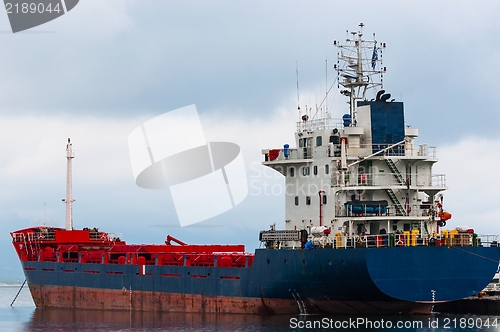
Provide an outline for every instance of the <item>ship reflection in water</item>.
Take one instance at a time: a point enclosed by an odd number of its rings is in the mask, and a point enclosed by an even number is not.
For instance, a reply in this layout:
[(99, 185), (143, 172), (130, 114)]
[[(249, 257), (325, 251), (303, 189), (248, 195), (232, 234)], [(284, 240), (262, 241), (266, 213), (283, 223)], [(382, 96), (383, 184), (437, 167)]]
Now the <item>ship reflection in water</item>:
[[(367, 315), (363, 316), (339, 315), (272, 315), (274, 316), (180, 313), (152, 312), (101, 310), (43, 309), (35, 309), (31, 319), (25, 330), (30, 331), (147, 331), (151, 330), (168, 331), (266, 331), (312, 330), (317, 331), (339, 329), (344, 331), (383, 330), (395, 328), (407, 331), (446, 331), (453, 323), (460, 320), (459, 316), (434, 314), (430, 315)], [(467, 316), (475, 322), (496, 319), (491, 316), (472, 316)]]
[(104, 310), (44, 309), (43, 309), (36, 308), (33, 312), (31, 319), (28, 323), (25, 330), (30, 331), (114, 331), (141, 330), (196, 331), (233, 331), (252, 330), (267, 331), (288, 330), (291, 316), (273, 316), (275, 317), (252, 315), (233, 315), (176, 313)]
[(500, 318), (496, 316), (459, 315), (434, 313), (429, 315), (319, 315), (274, 315), (270, 316), (248, 315), (151, 312), (107, 310), (35, 309), (32, 314), (31, 320), (25, 324), (24, 331), (120, 331), (214, 331), (227, 332), (239, 331), (266, 332), (298, 330), (317, 331), (333, 330), (354, 331), (378, 331), (394, 329), (398, 331), (403, 330), (408, 332), (437, 331), (449, 331), (462, 326), (463, 331), (474, 331), (478, 328), (491, 327), (495, 330), (500, 324)]

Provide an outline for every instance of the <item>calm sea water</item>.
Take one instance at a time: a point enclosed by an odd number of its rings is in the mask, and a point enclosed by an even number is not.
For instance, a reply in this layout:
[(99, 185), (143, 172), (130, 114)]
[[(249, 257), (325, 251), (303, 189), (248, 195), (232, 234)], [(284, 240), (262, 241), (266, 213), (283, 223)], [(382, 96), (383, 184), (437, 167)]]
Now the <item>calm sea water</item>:
[(439, 314), (416, 316), (319, 316), (314, 315), (294, 316), (277, 316), (267, 317), (244, 315), (212, 315), (157, 313), (146, 313), (122, 311), (111, 311), (54, 309), (46, 310), (36, 309), (34, 305), (27, 287), (23, 289), (12, 307), (10, 305), (20, 287), (0, 287), (0, 331), (38, 331), (42, 332), (55, 331), (80, 331), (219, 331), (223, 332), (242, 331), (263, 331), (267, 332), (276, 331), (417, 331), (500, 331), (500, 316), (449, 315)]

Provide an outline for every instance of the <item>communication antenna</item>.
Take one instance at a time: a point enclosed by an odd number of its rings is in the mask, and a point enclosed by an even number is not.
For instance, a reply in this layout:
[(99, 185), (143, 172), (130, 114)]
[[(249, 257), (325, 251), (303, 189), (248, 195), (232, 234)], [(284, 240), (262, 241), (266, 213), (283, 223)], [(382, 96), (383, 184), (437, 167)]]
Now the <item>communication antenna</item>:
[(46, 208), (47, 210), (47, 205), (46, 203), (42, 203), (44, 204), (44, 208), (43, 219), (34, 219), (30, 220), (30, 225), (31, 227), (40, 226), (57, 226), (57, 221), (55, 220), (47, 219), (47, 213)]
[(299, 95), (299, 85), (298, 68), (298, 62), (296, 59), (296, 79), (297, 97), (297, 103), (298, 107), (297, 107), (299, 114), (299, 120), (301, 116), (300, 102)]
[[(351, 36), (346, 38), (345, 44), (334, 41), (334, 45), (339, 48), (337, 65), (333, 65), (338, 74), (339, 84), (345, 88), (339, 92), (349, 98), (349, 105), (351, 122), (350, 126), (356, 126), (356, 102), (362, 100), (366, 100), (366, 92), (370, 89), (374, 90), (379, 87), (382, 87), (383, 78), (386, 68), (381, 66), (382, 52), (386, 45), (385, 43), (378, 44), (373, 33), (373, 40), (363, 39), (363, 30), (364, 24), (360, 22), (358, 31), (351, 32)], [(378, 74), (380, 81), (373, 80)]]
[(325, 97), (325, 114), (328, 113), (328, 95), (329, 91), (328, 86), (328, 61), (329, 60), (325, 59), (325, 92), (326, 90)]

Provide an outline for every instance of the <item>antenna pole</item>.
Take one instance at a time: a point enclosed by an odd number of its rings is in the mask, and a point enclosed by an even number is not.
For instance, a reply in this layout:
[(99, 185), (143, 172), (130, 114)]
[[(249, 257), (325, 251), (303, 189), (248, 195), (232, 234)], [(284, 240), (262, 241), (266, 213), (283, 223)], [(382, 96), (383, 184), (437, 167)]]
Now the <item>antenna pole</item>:
[(296, 75), (297, 83), (296, 81), (297, 89), (297, 101), (299, 116), (299, 120), (301, 116), (300, 104), (299, 95), (299, 86), (298, 69), (298, 62), (296, 59)]
[[(342, 45), (336, 42), (333, 43), (340, 49), (338, 62), (342, 61), (342, 65), (339, 63), (336, 68), (339, 80), (339, 84), (347, 89), (339, 92), (349, 98), (350, 118), (350, 126), (356, 126), (356, 100), (366, 100), (366, 93), (367, 89), (372, 89), (382, 85), (382, 75), (386, 68), (375, 69), (375, 64), (382, 61), (378, 57), (378, 49), (376, 40), (367, 40), (363, 39), (363, 32), (364, 24), (360, 22), (358, 31), (351, 32), (352, 37), (346, 39), (346, 44)], [(372, 79), (375, 74), (379, 74), (381, 78), (379, 83)], [(362, 55), (371, 52), (371, 57), (364, 56)], [(380, 48), (386, 48), (384, 42)]]
[(326, 102), (325, 103), (325, 116), (327, 116), (328, 110), (328, 95), (329, 91), (328, 86), (328, 61), (326, 58), (325, 63), (325, 87), (326, 91), (325, 98)]
[(66, 149), (67, 155), (66, 154), (67, 162), (67, 175), (66, 194), (66, 198), (62, 201), (66, 203), (66, 230), (73, 230), (72, 213), (72, 204), (75, 200), (72, 199), (72, 159), (74, 158), (74, 154), (72, 148), (72, 143), (69, 137)]

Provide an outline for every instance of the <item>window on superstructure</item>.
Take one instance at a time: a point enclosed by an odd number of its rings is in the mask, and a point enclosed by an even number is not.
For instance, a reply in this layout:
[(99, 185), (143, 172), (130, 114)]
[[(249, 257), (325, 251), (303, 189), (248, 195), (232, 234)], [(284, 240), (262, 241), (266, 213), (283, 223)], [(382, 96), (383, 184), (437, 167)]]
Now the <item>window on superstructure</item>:
[(295, 172), (295, 168), (294, 167), (290, 167), (289, 169), (290, 177), (294, 177), (295, 173), (294, 175)]
[(331, 136), (330, 137), (329, 142), (335, 144), (339, 144), (340, 139), (338, 135), (333, 135)]
[(327, 165), (329, 164), (325, 165), (325, 174), (329, 174), (329, 165)]
[(322, 136), (317, 136), (316, 139), (316, 146), (322, 146)]
[(318, 167), (316, 164), (313, 168), (313, 172), (315, 176), (316, 175), (318, 174)]
[(327, 204), (327, 196), (325, 195), (322, 196), (323, 203), (324, 205)]
[(298, 206), (299, 204), (299, 197), (297, 196), (295, 196), (295, 205)]
[(299, 147), (303, 147), (304, 146), (303, 141), (303, 139), (301, 138), (299, 138)]
[(306, 196), (306, 205), (310, 205), (311, 203), (311, 197), (310, 196)]
[(310, 169), (307, 165), (307, 167), (303, 167), (303, 174), (304, 176), (308, 176), (310, 173)]

